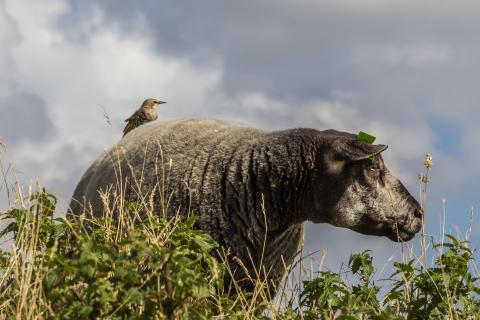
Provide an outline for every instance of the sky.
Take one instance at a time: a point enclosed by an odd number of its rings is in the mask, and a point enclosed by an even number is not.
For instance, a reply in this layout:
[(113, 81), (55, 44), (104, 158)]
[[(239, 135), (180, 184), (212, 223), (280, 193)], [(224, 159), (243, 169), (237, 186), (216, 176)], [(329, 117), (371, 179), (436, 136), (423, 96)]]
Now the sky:
[[(479, 200), (480, 112), (480, 1), (351, 0), (246, 0), (134, 1), (0, 0), (0, 136), (7, 149), (0, 156), (4, 170), (12, 164), (23, 184), (39, 181), (58, 196), (65, 207), (79, 178), (97, 156), (120, 139), (124, 121), (145, 97), (155, 97), (169, 102), (159, 110), (163, 119), (190, 117), (216, 118), (241, 122), (267, 130), (306, 127), (322, 130), (331, 128), (355, 133), (361, 130), (376, 135), (378, 143), (389, 144), (389, 149), (384, 154), (387, 164), (418, 199), (419, 191), (418, 173), (422, 171), (425, 154), (432, 153), (434, 165), (430, 175), (427, 208), (427, 233), (438, 237), (445, 206), (446, 231), (465, 233), (471, 224), (472, 247), (480, 246)], [(401, 255), (401, 246), (383, 238), (366, 236), (324, 224), (306, 224), (305, 251), (326, 250), (325, 265), (335, 270), (353, 252), (371, 249), (379, 266)], [(7, 207), (7, 193), (3, 185), (0, 189), (0, 211)]]

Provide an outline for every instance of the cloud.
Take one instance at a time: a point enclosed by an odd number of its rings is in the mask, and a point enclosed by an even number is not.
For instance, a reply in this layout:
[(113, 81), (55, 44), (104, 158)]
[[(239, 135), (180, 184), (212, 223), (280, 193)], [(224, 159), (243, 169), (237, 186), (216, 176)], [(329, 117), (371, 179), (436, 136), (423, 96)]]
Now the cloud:
[[(391, 116), (407, 121), (406, 112), (418, 116), (426, 116), (417, 109), (434, 110), (443, 114), (446, 110), (438, 105), (437, 99), (458, 98), (463, 94), (445, 90), (454, 82), (472, 82), (465, 75), (477, 78), (473, 72), (465, 72), (462, 66), (478, 64), (475, 53), (479, 47), (471, 42), (467, 35), (476, 33), (478, 23), (474, 13), (479, 11), (479, 5), (472, 2), (464, 2), (450, 9), (430, 1), (420, 8), (414, 1), (369, 1), (358, 6), (352, 1), (246, 1), (231, 3), (216, 1), (199, 2), (189, 1), (174, 5), (163, 1), (141, 1), (134, 4), (105, 1), (94, 3), (87, 1), (73, 1), (70, 9), (59, 22), (62, 26), (67, 25), (66, 35), (78, 34), (88, 12), (103, 10), (106, 24), (115, 25), (124, 34), (147, 34), (158, 52), (178, 57), (187, 57), (196, 63), (220, 62), (222, 66), (222, 87), (228, 95), (249, 92), (263, 92), (275, 98), (308, 100), (314, 98), (330, 99), (339, 91), (353, 92), (355, 106), (373, 115), (389, 108)], [(454, 78), (442, 76), (447, 73)], [(425, 95), (433, 91), (437, 94)]]
[(0, 114), (9, 115), (0, 117), (0, 131), (4, 140), (8, 143), (16, 143), (21, 140), (24, 141), (37, 142), (52, 136), (52, 132), (54, 132), (54, 125), (48, 116), (45, 104), (39, 97), (27, 93), (15, 92), (13, 94), (0, 97)]
[(439, 44), (431, 43), (409, 44), (398, 43), (394, 44), (385, 44), (360, 47), (357, 52), (354, 53), (354, 59), (358, 59), (358, 63), (374, 64), (383, 64), (388, 68), (399, 67), (411, 68), (413, 69), (418, 68), (437, 67), (442, 64), (449, 62), (451, 60), (452, 50), (447, 46), (443, 46)]

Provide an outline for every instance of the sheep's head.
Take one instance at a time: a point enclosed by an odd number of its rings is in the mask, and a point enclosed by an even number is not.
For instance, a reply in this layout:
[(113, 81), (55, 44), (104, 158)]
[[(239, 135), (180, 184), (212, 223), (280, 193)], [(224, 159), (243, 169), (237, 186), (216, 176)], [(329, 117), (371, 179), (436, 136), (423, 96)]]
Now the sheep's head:
[(420, 206), (398, 179), (391, 173), (385, 165), (380, 153), (386, 149), (386, 145), (373, 145), (355, 139), (352, 135), (340, 134), (336, 135), (332, 132), (328, 132), (327, 138), (323, 146), (314, 175), (311, 197), (308, 202), (311, 210), (307, 210), (307, 219), (316, 222), (326, 222), (341, 227), (345, 227), (364, 234), (385, 236), (395, 241), (408, 241), (421, 229), (421, 219), (422, 211)]

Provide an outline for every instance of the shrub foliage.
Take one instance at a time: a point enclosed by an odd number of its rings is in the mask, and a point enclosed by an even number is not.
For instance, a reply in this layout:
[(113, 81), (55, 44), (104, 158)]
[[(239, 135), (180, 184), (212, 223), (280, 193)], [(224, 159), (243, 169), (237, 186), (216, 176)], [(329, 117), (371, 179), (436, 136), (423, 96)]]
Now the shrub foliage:
[(380, 285), (376, 280), (371, 254), (367, 251), (351, 255), (346, 272), (321, 271), (312, 278), (303, 281), (297, 290), (286, 289), (277, 296), (289, 296), (285, 301), (269, 301), (264, 294), (257, 292), (223, 293), (223, 279), (228, 270), (212, 255), (218, 246), (211, 237), (195, 229), (195, 216), (184, 220), (177, 218), (165, 219), (154, 213), (148, 213), (139, 218), (140, 206), (134, 203), (124, 203), (121, 212), (123, 216), (114, 218), (108, 214), (90, 221), (88, 225), (77, 219), (75, 223), (63, 218), (55, 218), (56, 197), (42, 190), (31, 196), (28, 206), (11, 209), (3, 215), (4, 227), (0, 235), (11, 240), (0, 253), (0, 314), (7, 319), (254, 319), (262, 318), (293, 319), (480, 319), (480, 292), (478, 272), (475, 268), (474, 253), (467, 242), (448, 235), (446, 243), (435, 244), (436, 259), (431, 267), (423, 266), (419, 259), (393, 263), (394, 273)]

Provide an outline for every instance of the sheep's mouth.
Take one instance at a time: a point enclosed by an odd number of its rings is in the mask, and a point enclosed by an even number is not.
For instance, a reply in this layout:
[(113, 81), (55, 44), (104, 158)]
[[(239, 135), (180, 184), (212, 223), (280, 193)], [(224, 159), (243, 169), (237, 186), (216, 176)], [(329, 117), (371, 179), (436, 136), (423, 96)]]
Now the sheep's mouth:
[(386, 236), (393, 241), (400, 242), (409, 241), (414, 237), (416, 233), (420, 231), (421, 227), (421, 219), (416, 216), (409, 221), (404, 221), (403, 225), (397, 222), (393, 222), (390, 227), (390, 233)]
[(421, 219), (414, 217), (411, 220), (407, 215), (404, 220), (392, 219), (386, 219), (382, 221), (376, 221), (367, 215), (362, 218), (362, 224), (353, 229), (363, 234), (373, 235), (380, 236), (384, 236), (395, 242), (405, 242), (411, 240), (420, 229), (421, 227)]
[(391, 240), (397, 242), (405, 242), (410, 240), (415, 236), (416, 232), (410, 232), (406, 230), (391, 230), (394, 231), (387, 235), (387, 237)]

